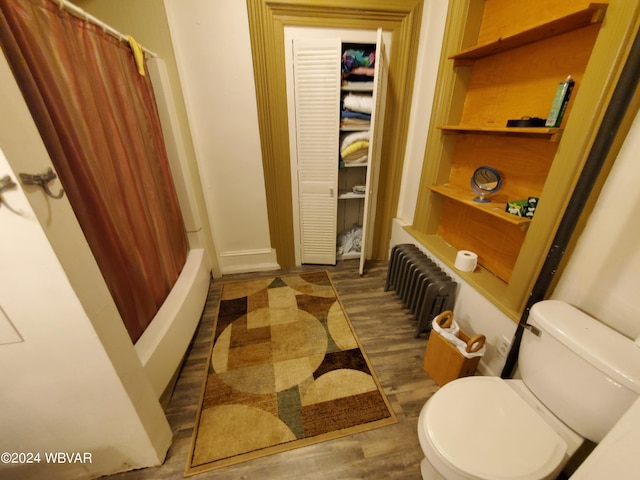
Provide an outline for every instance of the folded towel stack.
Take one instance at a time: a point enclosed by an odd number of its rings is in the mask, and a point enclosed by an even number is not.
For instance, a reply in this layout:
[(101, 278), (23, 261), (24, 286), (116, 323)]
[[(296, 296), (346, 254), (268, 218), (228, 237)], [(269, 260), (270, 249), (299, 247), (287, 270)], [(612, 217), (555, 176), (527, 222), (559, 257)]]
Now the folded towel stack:
[(358, 131), (345, 135), (341, 138), (340, 153), (340, 158), (345, 164), (354, 165), (366, 163), (368, 159), (369, 139), (369, 131)]
[(370, 95), (359, 95), (350, 93), (343, 98), (343, 107), (341, 111), (341, 126), (365, 126), (369, 125), (371, 120), (372, 98)]

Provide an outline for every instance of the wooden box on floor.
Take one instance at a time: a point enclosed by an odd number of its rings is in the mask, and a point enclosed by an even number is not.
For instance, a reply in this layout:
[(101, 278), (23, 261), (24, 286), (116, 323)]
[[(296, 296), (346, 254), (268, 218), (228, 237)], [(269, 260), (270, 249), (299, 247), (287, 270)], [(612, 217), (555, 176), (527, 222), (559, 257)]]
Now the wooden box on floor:
[[(442, 386), (449, 382), (458, 378), (473, 375), (476, 371), (481, 356), (477, 356), (472, 358), (465, 357), (455, 346), (440, 335), (436, 331), (432, 330), (429, 337), (423, 364), (423, 368), (438, 385)], [(469, 343), (470, 337), (460, 330), (457, 336), (466, 343)]]

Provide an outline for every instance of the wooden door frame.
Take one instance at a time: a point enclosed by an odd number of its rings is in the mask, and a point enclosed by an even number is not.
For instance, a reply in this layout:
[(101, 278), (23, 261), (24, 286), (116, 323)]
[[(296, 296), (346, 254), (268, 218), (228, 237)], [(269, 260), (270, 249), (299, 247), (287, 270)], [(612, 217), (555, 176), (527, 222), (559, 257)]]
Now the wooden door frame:
[(392, 32), (392, 46), (388, 76), (380, 179), (372, 253), (374, 260), (387, 258), (392, 222), (398, 205), (416, 66), (416, 55), (422, 17), (423, 0), (397, 0), (393, 2), (377, 0), (353, 0), (348, 3), (340, 0), (247, 0), (254, 73), (271, 245), (276, 249), (278, 262), (283, 269), (295, 265), (292, 199), (284, 42), (284, 26), (303, 26), (329, 28), (382, 29)]

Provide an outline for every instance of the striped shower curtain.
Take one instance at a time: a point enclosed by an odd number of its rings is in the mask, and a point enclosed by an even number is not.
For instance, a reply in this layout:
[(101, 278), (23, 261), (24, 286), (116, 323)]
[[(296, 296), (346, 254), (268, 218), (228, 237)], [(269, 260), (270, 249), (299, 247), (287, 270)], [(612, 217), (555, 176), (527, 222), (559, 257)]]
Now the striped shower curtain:
[(101, 28), (71, 14), (58, 2), (50, 0), (0, 0), (0, 44), (9, 62), (71, 204), (133, 342), (137, 340), (151, 321), (176, 281), (185, 262), (188, 248), (184, 225), (172, 180), (149, 76), (139, 74), (130, 45), (108, 34)]

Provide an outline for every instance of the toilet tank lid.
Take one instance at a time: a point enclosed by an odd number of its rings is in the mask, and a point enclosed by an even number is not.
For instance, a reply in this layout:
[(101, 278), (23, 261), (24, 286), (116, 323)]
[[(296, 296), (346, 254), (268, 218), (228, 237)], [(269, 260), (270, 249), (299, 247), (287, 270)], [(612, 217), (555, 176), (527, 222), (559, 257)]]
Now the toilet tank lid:
[(596, 368), (636, 393), (640, 394), (640, 348), (630, 339), (619, 333), (573, 306), (559, 300), (546, 300), (534, 304), (530, 312), (530, 323), (534, 323), (546, 332), (575, 352)]

